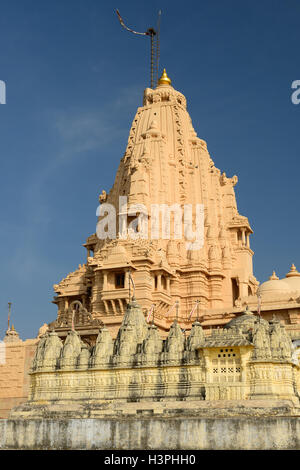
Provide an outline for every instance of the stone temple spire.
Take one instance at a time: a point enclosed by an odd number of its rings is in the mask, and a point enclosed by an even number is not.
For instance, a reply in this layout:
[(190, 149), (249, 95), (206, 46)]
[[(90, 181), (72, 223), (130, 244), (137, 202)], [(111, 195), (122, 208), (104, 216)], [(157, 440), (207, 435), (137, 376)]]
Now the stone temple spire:
[[(171, 85), (171, 81), (165, 69), (155, 89), (145, 88), (143, 103), (137, 110), (130, 129), (126, 150), (120, 162), (112, 188), (103, 190), (99, 204), (108, 203), (116, 207), (117, 220), (116, 239), (100, 240), (95, 234), (89, 237), (85, 245), (88, 252), (87, 263), (55, 286), (57, 296), (54, 301), (59, 307), (59, 318), (63, 319), (69, 305), (78, 299), (94, 318), (99, 318), (107, 325), (120, 325), (126, 309), (128, 297), (129, 268), (135, 283), (135, 297), (145, 312), (155, 303), (155, 324), (166, 331), (174, 319), (175, 313), (167, 314), (177, 300), (180, 304), (179, 321), (186, 328), (191, 327), (194, 317), (187, 320), (195, 302), (199, 300), (199, 316), (208, 315), (212, 322), (218, 322), (224, 312), (234, 308), (242, 297), (255, 293), (258, 284), (252, 273), (252, 251), (250, 247), (249, 237), (252, 231), (247, 218), (238, 213), (234, 188), (237, 182), (237, 176), (228, 177), (216, 167), (208, 151), (206, 142), (197, 136), (187, 109), (186, 97)], [(191, 205), (194, 217), (196, 205), (203, 205), (204, 245), (195, 251), (188, 248), (185, 231), (179, 239), (174, 237), (175, 216), (170, 211), (170, 236), (167, 240), (160, 232), (157, 238), (151, 238), (150, 228), (154, 219), (151, 211), (154, 204), (170, 208), (176, 205), (182, 210), (182, 219), (186, 205)], [(138, 212), (144, 214), (148, 238), (137, 236), (135, 240), (121, 236), (120, 215), (128, 227), (135, 220)], [(119, 208), (119, 196), (127, 197), (126, 207)], [(140, 207), (139, 211), (131, 209), (135, 205)]]

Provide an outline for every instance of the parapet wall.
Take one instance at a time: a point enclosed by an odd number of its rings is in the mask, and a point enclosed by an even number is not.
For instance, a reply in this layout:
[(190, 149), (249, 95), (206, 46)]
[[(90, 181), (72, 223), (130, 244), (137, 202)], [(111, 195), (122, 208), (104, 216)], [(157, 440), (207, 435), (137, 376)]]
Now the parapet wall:
[(0, 364), (0, 418), (7, 418), (12, 408), (23, 403), (28, 399), (30, 380), (28, 373), (30, 369), (35, 352), (38, 340), (29, 340), (25, 341), (19, 340), (17, 342), (5, 343), (5, 360), (3, 364)]
[(234, 418), (189, 418), (185, 417), (169, 418), (164, 419), (154, 418), (136, 419), (128, 418), (110, 419), (10, 420), (0, 420), (0, 449), (88, 449), (111, 450), (140, 449), (145, 450), (158, 449), (173, 450), (268, 450), (272, 449), (293, 450), (300, 450), (300, 420), (296, 417)]

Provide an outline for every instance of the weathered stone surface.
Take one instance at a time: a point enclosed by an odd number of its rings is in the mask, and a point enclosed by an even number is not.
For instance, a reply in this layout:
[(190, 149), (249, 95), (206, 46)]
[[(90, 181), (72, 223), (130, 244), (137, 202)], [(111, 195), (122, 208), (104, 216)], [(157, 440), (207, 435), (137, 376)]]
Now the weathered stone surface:
[(100, 449), (104, 450), (131, 449), (156, 449), (185, 450), (191, 449), (220, 450), (265, 450), (278, 449), (300, 450), (300, 421), (297, 417), (233, 418), (207, 418), (165, 417), (161, 419), (151, 417), (135, 418), (126, 418), (113, 419), (27, 420), (0, 420), (0, 449)]
[[(36, 353), (31, 375), (31, 390), (28, 402), (12, 410), (10, 418), (73, 417), (89, 418), (100, 415), (105, 403), (113, 415), (114, 404), (131, 403), (147, 403), (151, 409), (159, 409), (156, 403), (195, 402), (196, 409), (201, 401), (212, 402), (227, 400), (236, 403), (244, 399), (246, 407), (250, 400), (287, 400), (299, 407), (299, 385), (300, 369), (298, 365), (291, 362), (291, 341), (277, 320), (260, 322), (248, 309), (240, 318), (238, 324), (232, 323), (225, 329), (214, 330), (210, 336), (204, 337), (201, 325), (195, 321), (190, 338), (186, 338), (177, 321), (172, 324), (167, 339), (162, 342), (155, 325), (148, 326), (137, 302), (133, 300), (129, 304), (117, 336), (114, 342), (109, 337), (110, 333), (105, 329), (99, 333), (95, 348), (89, 348), (81, 340), (77, 332), (71, 330), (63, 346), (56, 333), (51, 333), (42, 338)], [(77, 415), (71, 409), (77, 405)], [(267, 402), (261, 408), (269, 408)], [(48, 357), (42, 351), (48, 351)]]

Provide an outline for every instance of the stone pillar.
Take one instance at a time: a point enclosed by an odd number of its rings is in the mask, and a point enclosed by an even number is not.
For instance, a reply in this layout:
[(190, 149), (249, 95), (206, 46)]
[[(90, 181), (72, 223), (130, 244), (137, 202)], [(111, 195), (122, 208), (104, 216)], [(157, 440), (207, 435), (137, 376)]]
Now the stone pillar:
[(247, 359), (245, 355), (244, 353), (243, 355), (243, 349), (241, 346), (240, 350), (241, 354), (241, 382), (246, 383), (247, 381), (247, 369), (246, 371), (247, 365)]
[[(124, 288), (128, 290), (129, 288), (129, 271), (127, 270), (125, 271), (124, 284)], [(132, 292), (132, 286), (130, 283), (130, 289)]]
[(245, 246), (246, 244), (245, 233), (245, 229), (242, 229), (242, 246)]
[(160, 291), (162, 286), (161, 285), (161, 274), (158, 274), (157, 277), (157, 290)]
[(247, 281), (243, 281), (239, 280), (239, 297), (247, 297), (248, 295), (248, 283)]
[(213, 382), (212, 377), (212, 371), (211, 362), (208, 351), (204, 349), (203, 351), (205, 366), (205, 382), (207, 383), (211, 383)]
[(103, 272), (103, 290), (107, 290), (107, 278), (108, 274), (107, 271), (103, 271), (102, 274)]

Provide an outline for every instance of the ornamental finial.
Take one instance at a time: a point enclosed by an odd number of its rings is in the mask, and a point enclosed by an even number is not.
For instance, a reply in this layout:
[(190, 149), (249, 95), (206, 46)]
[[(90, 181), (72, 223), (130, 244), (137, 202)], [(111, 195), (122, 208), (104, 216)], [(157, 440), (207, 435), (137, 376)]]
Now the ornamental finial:
[(171, 83), (171, 79), (168, 77), (165, 67), (164, 69), (162, 75), (158, 81), (158, 85), (169, 85), (170, 87)]

